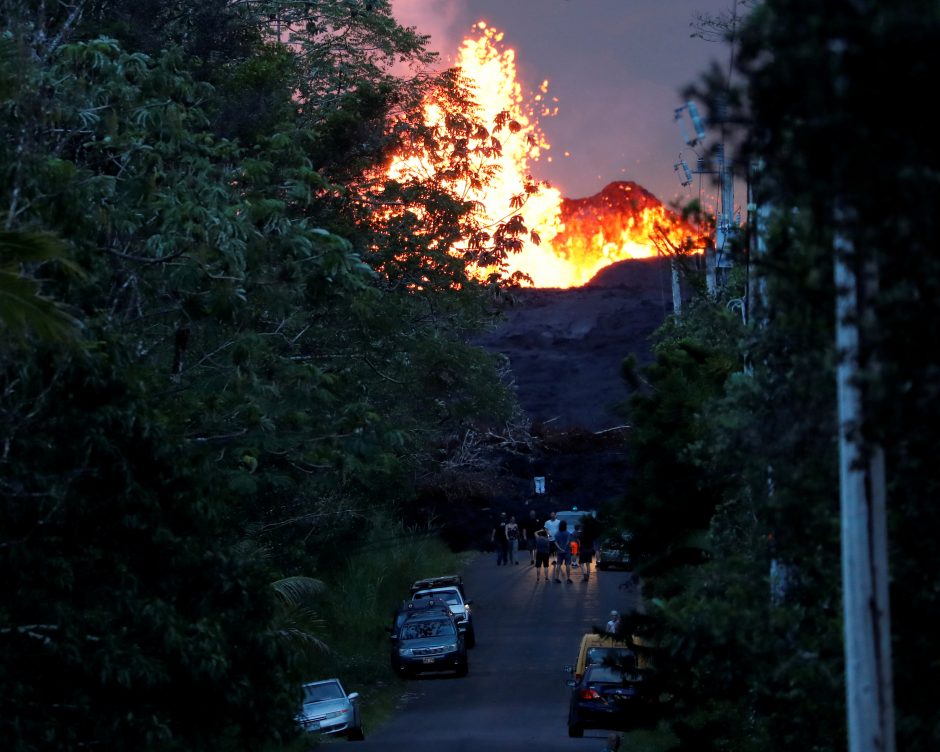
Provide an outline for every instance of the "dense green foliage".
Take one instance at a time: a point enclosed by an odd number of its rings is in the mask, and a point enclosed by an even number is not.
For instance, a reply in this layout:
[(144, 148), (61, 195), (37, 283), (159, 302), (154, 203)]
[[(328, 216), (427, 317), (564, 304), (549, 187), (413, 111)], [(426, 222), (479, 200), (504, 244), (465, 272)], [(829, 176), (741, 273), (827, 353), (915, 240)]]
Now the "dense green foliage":
[[(268, 2), (111, 0), (57, 3), (0, 1), (0, 203), (4, 225), (0, 238), (0, 567), (4, 572), (0, 605), (0, 745), (5, 749), (256, 749), (292, 734), (298, 680), (343, 662), (296, 646), (330, 639), (304, 601), (324, 596), (318, 580), (343, 581), (345, 560), (373, 536), (373, 521), (404, 512), (418, 485), (449, 461), (447, 446), (472, 424), (505, 420), (514, 408), (493, 359), (468, 341), (490, 319), (488, 288), (468, 275), (468, 265), (499, 263), (519, 227), (483, 242), (472, 207), (435, 178), (390, 181), (384, 171), (390, 152), (422, 148), (453, 176), (484, 183), (489, 175), (476, 159), (489, 126), (473, 120), (468, 89), (457, 74), (429, 75), (425, 38), (394, 23), (387, 0)], [(437, 128), (424, 126), (420, 102), (432, 95), (450, 117)], [(383, 524), (380, 537), (391, 550), (408, 530)], [(459, 238), (469, 242), (461, 256), (447, 251)], [(383, 615), (388, 605), (375, 598), (369, 607)]]
[[(710, 89), (704, 100), (741, 103), (726, 119), (726, 137), (743, 145), (742, 164), (761, 158), (762, 170), (751, 175), (759, 206), (768, 209), (766, 225), (749, 224), (750, 318), (745, 331), (724, 313), (726, 298), (743, 292), (731, 286), (716, 300), (705, 300), (662, 329), (655, 365), (644, 375), (650, 386), (632, 402), (639, 481), (630, 489), (623, 512), (646, 558), (648, 616), (635, 626), (658, 644), (656, 658), (670, 703), (670, 723), (685, 750), (844, 750), (846, 746), (842, 637), (835, 364), (834, 234), (855, 248), (846, 261), (878, 282), (859, 319), (863, 346), (864, 440), (882, 445), (887, 455), (892, 633), (897, 749), (932, 749), (940, 746), (940, 717), (935, 704), (940, 606), (934, 575), (940, 565), (932, 534), (939, 528), (934, 495), (940, 481), (933, 455), (938, 442), (938, 363), (931, 336), (940, 324), (935, 230), (940, 152), (915, 92), (937, 80), (937, 60), (928, 53), (940, 38), (940, 3), (828, 3), (768, 0), (756, 3), (735, 36), (735, 57), (741, 88), (731, 94)], [(689, 544), (689, 529), (707, 524), (708, 536), (697, 541), (705, 561), (674, 556)], [(726, 358), (733, 343), (738, 362)]]

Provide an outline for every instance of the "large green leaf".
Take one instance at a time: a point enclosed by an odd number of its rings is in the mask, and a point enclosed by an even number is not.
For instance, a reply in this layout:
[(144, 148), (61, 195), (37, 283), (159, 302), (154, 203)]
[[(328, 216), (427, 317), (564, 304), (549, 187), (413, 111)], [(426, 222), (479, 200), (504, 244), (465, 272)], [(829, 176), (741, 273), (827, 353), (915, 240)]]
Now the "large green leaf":
[(55, 262), (70, 272), (81, 275), (80, 269), (66, 256), (66, 246), (51, 235), (35, 233), (0, 232), (0, 327), (6, 334), (21, 340), (31, 334), (46, 340), (65, 340), (75, 336), (80, 328), (79, 322), (58, 302), (42, 296), (40, 281), (26, 273), (24, 269), (48, 262)]

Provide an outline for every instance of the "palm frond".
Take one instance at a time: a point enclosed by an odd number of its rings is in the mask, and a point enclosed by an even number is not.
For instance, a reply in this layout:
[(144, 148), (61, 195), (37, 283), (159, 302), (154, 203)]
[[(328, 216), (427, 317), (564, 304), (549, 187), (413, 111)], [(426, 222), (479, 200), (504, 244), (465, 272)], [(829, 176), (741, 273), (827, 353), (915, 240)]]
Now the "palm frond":
[(81, 325), (60, 303), (41, 295), (41, 282), (24, 272), (24, 265), (55, 262), (78, 276), (84, 273), (66, 255), (66, 245), (48, 233), (31, 233), (0, 231), (0, 330), (18, 339), (24, 339), (29, 332), (42, 339), (53, 341), (63, 341), (72, 338)]

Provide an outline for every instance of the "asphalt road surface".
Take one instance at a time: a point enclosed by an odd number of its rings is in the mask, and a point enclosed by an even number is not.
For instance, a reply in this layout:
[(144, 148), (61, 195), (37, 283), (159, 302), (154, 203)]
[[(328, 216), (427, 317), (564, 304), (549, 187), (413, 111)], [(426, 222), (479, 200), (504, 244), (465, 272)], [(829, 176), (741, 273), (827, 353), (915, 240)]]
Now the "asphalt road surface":
[(495, 566), (495, 554), (479, 554), (463, 574), (467, 596), (472, 599), (477, 638), (476, 647), (469, 651), (469, 676), (461, 679), (446, 675), (421, 677), (407, 681), (407, 695), (399, 712), (383, 726), (366, 730), (366, 740), (355, 748), (391, 752), (458, 752), (503, 751), (548, 752), (575, 750), (594, 752), (603, 748), (608, 731), (588, 729), (581, 740), (567, 737), (568, 677), (564, 667), (575, 663), (581, 635), (605, 624), (612, 608), (624, 613), (636, 607), (636, 588), (628, 583), (627, 572), (592, 572), (589, 582), (582, 582), (579, 570), (572, 570), (573, 584), (535, 581), (535, 568), (529, 565), (528, 554), (524, 552), (517, 566)]

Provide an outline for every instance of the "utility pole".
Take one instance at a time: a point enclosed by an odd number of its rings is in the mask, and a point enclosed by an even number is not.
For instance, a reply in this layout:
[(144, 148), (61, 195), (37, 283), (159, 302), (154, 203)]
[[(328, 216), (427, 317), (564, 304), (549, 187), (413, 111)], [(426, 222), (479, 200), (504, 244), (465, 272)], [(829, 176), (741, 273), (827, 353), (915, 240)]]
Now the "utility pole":
[(674, 256), (670, 261), (671, 279), (671, 287), (673, 303), (673, 312), (677, 317), (681, 312), (681, 284), (680, 273), (677, 260)]
[(747, 320), (749, 320), (755, 308), (765, 309), (767, 304), (766, 283), (763, 275), (759, 273), (759, 266), (766, 253), (766, 235), (770, 211), (767, 202), (758, 198), (755, 192), (755, 183), (760, 179), (764, 166), (762, 159), (755, 159), (750, 166), (747, 184), (748, 201), (747, 205), (748, 229), (747, 260), (745, 302)]
[[(716, 229), (714, 246), (704, 248), (704, 255), (707, 291), (710, 295), (716, 296), (720, 281), (719, 269), (731, 268), (732, 263), (729, 255), (726, 251), (726, 244), (737, 229), (737, 223), (734, 216), (734, 184), (733, 171), (726, 159), (723, 141), (716, 146), (717, 170), (707, 170), (703, 156), (698, 156), (696, 168), (694, 174), (698, 175), (701, 185), (701, 176), (707, 174), (716, 174), (718, 178), (719, 198), (719, 205), (716, 211)], [(704, 125), (694, 102), (688, 100), (685, 105), (674, 110), (674, 118), (678, 126), (685, 146), (693, 148), (704, 141), (706, 134)], [(681, 186), (691, 185), (693, 172), (680, 152), (679, 158), (673, 169), (680, 175)], [(685, 123), (686, 114), (691, 122), (694, 130), (694, 135), (690, 135)]]
[(834, 276), (836, 287), (836, 325), (840, 498), (845, 669), (849, 752), (894, 752), (895, 742), (890, 634), (884, 456), (881, 446), (867, 444), (862, 433), (863, 405), (860, 371), (862, 365), (872, 365), (863, 350), (860, 322), (867, 312), (866, 305), (876, 286), (873, 269), (866, 265), (855, 247), (850, 232), (856, 216), (838, 201), (835, 209)]
[(716, 218), (716, 225), (715, 242), (712, 278), (709, 284), (709, 292), (714, 295), (717, 291), (718, 285), (718, 269), (725, 268), (730, 268), (731, 264), (727, 251), (731, 235), (737, 229), (733, 214), (734, 196), (733, 173), (726, 159), (724, 143), (718, 143), (717, 152), (719, 191), (719, 207)]

